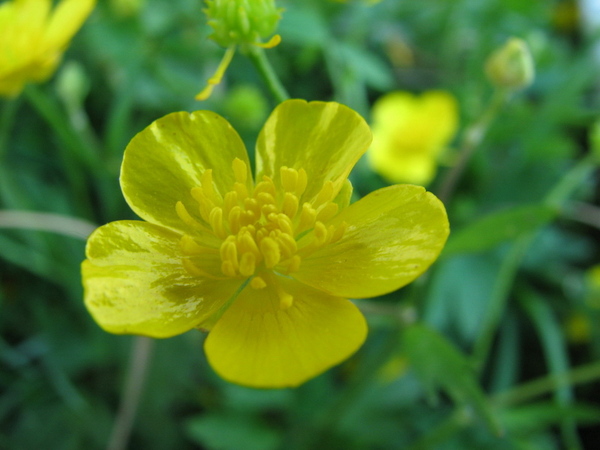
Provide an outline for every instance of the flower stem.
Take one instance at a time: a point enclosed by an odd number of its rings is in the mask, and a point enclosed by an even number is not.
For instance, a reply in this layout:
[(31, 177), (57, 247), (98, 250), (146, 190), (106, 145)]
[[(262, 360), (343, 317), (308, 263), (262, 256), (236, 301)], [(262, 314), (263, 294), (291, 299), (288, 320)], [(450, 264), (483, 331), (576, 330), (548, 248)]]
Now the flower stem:
[(20, 96), (15, 99), (11, 99), (6, 101), (3, 108), (2, 113), (0, 117), (0, 161), (3, 160), (7, 150), (7, 146), (11, 129), (14, 122), (20, 101)]
[(491, 400), (497, 405), (503, 407), (517, 405), (525, 402), (533, 398), (547, 394), (554, 391), (559, 386), (581, 384), (594, 381), (600, 379), (600, 360), (586, 365), (583, 365), (561, 374), (551, 374), (526, 383), (493, 396)]
[(97, 226), (92, 223), (82, 219), (74, 218), (58, 214), (37, 212), (10, 210), (0, 210), (0, 228), (8, 228), (27, 229), (51, 232), (79, 239), (85, 240)]
[(95, 173), (102, 164), (100, 157), (100, 151), (96, 139), (89, 139), (88, 135), (83, 135), (75, 131), (70, 120), (61, 105), (52, 98), (44, 93), (44, 91), (33, 85), (29, 85), (24, 91), (25, 97), (34, 108), (52, 129), (72, 156), (78, 161), (90, 168)]
[(154, 341), (150, 338), (142, 336), (136, 336), (133, 341), (133, 345), (130, 357), (127, 377), (124, 392), (116, 419), (111, 434), (106, 450), (126, 450), (138, 407), (141, 398), (141, 394), (151, 358)]
[(480, 117), (472, 124), (465, 129), (460, 147), (458, 162), (448, 171), (442, 180), (438, 196), (442, 202), (447, 203), (451, 197), (459, 180), (463, 174), (471, 158), (483, 140), (491, 124), (508, 98), (507, 90), (497, 89), (494, 93), (486, 109)]
[[(499, 324), (504, 312), (512, 286), (520, 265), (535, 236), (535, 232), (528, 232), (516, 239), (503, 261), (498, 273), (486, 315), (483, 320), (482, 331), (475, 342), (472, 359), (476, 368), (481, 371), (486, 360)], [(583, 181), (595, 170), (595, 162), (594, 155), (590, 154), (579, 161), (556, 185), (546, 196), (542, 203), (559, 209), (579, 187)]]
[(256, 68), (274, 97), (276, 101), (280, 103), (290, 98), (290, 97), (286, 90), (280, 81), (277, 75), (265, 54), (264, 49), (256, 46), (249, 46), (247, 52), (249, 58)]

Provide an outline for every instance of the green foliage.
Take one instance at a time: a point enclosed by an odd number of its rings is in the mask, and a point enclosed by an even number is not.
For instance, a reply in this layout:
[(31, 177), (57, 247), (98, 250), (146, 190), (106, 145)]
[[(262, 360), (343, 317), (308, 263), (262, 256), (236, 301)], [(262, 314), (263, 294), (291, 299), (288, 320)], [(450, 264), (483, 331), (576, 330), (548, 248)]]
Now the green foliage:
[[(585, 449), (597, 445), (600, 342), (597, 277), (587, 275), (598, 262), (599, 211), (597, 168), (600, 143), (597, 46), (568, 13), (578, 10), (575, 1), (529, 2), (517, 0), (384, 0), (372, 5), (365, 1), (279, 0), (275, 6), (285, 9), (276, 30), (283, 43), (264, 52), (291, 97), (342, 102), (369, 118), (372, 103), (390, 90), (447, 90), (459, 99), (460, 128), (429, 190), (438, 195), (465, 153), (471, 153), (446, 202), (452, 233), (440, 260), (414, 284), (380, 299), (357, 301), (369, 319), (370, 335), (364, 347), (348, 361), (296, 389), (269, 391), (247, 389), (226, 383), (211, 371), (202, 354), (203, 334), (196, 331), (155, 344), (128, 448), (161, 449), (503, 449)], [(97, 327), (82, 305), (79, 266), (84, 257), (84, 240), (73, 238), (86, 227), (134, 217), (119, 190), (118, 177), (123, 150), (132, 137), (155, 119), (173, 111), (207, 109), (226, 116), (251, 149), (265, 117), (275, 104), (269, 85), (243, 54), (236, 54), (224, 80), (203, 104), (193, 100), (222, 58), (224, 50), (207, 38), (211, 33), (200, 0), (148, 0), (136, 4), (103, 0), (73, 41), (55, 77), (42, 85), (30, 85), (18, 99), (0, 99), (0, 449), (105, 449), (124, 393), (132, 345), (131, 337), (109, 335)], [(525, 40), (531, 50), (536, 75), (530, 87), (512, 94), (487, 116), (494, 91), (483, 70), (488, 56), (512, 36)], [(23, 211), (79, 218), (59, 234), (43, 221), (8, 225), (7, 213)], [(351, 175), (356, 199), (386, 184), (362, 160)]]

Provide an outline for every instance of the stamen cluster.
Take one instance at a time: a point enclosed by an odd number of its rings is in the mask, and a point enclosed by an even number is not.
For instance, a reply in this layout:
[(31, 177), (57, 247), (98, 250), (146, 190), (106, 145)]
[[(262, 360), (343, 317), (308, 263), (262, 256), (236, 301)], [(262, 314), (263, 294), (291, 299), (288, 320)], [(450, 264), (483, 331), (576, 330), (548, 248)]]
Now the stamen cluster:
[[(235, 181), (230, 191), (222, 195), (213, 184), (212, 170), (207, 170), (203, 173), (200, 186), (192, 189), (191, 194), (198, 204), (199, 213), (205, 224), (201, 224), (193, 218), (181, 202), (177, 202), (176, 209), (180, 218), (195, 229), (212, 235), (220, 245), (211, 246), (189, 234), (184, 235), (181, 241), (184, 267), (193, 275), (210, 276), (205, 269), (186, 257), (207, 254), (219, 255), (221, 261), (220, 274), (212, 278), (252, 278), (250, 284), (255, 290), (266, 287), (270, 272), (288, 275), (299, 270), (303, 259), (323, 246), (341, 239), (346, 229), (346, 224), (326, 226), (327, 222), (337, 214), (339, 207), (334, 201), (334, 184), (328, 180), (313, 199), (300, 203), (308, 182), (307, 172), (303, 169), (280, 167), (280, 189), (278, 190), (272, 178), (265, 176), (249, 191), (247, 182), (248, 170), (246, 163), (237, 157), (232, 164)], [(291, 296), (287, 301), (291, 305)]]

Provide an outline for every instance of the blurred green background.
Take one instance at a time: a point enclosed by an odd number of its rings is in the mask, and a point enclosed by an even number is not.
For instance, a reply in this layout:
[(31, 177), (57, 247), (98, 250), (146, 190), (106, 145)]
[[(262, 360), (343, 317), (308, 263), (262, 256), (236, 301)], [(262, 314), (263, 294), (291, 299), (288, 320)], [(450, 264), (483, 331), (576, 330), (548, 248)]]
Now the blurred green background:
[[(453, 231), (445, 252), (429, 271), (412, 285), (381, 298), (362, 303), (371, 330), (365, 346), (350, 360), (296, 389), (252, 390), (220, 381), (204, 360), (200, 331), (154, 342), (146, 380), (128, 449), (167, 449), (593, 449), (600, 443), (600, 278), (598, 250), (600, 215), (596, 164), (600, 149), (598, 70), (600, 59), (594, 49), (595, 35), (580, 4), (572, 1), (469, 0), (385, 0), (373, 5), (360, 1), (278, 1), (285, 10), (278, 29), (283, 43), (265, 52), (292, 98), (340, 101), (370, 119), (371, 104), (388, 91), (445, 89), (458, 97), (461, 127), (430, 188), (435, 194), (460, 155), (465, 132), (482, 116), (495, 90), (483, 72), (486, 57), (513, 35), (527, 41), (537, 68), (534, 85), (511, 96), (496, 115), (446, 205)], [(85, 240), (64, 233), (85, 235), (88, 225), (135, 217), (120, 195), (118, 176), (123, 150), (133, 136), (156, 119), (172, 111), (210, 109), (228, 118), (250, 148), (275, 102), (251, 62), (239, 52), (211, 98), (199, 104), (194, 97), (214, 71), (225, 50), (206, 38), (210, 34), (200, 0), (102, 0), (72, 43), (59, 70), (47, 84), (29, 86), (19, 98), (0, 101), (0, 449), (106, 449), (122, 396), (135, 337), (108, 335), (96, 325), (83, 307), (79, 265), (84, 257)], [(3, 225), (1, 211), (45, 212), (82, 220), (60, 234)], [(387, 184), (362, 160), (351, 176), (358, 197)]]

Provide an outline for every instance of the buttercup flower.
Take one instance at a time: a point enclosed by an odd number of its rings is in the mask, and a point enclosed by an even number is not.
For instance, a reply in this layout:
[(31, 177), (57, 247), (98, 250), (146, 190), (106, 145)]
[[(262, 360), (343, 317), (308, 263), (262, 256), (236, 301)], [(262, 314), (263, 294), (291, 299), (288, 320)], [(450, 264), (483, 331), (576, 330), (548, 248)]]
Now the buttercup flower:
[(13, 0), (0, 4), (0, 86), (0, 95), (10, 97), (18, 95), (28, 82), (43, 82), (53, 74), (67, 45), (89, 15), (95, 4), (95, 0), (63, 0), (52, 9), (52, 0)]
[(370, 163), (373, 169), (389, 181), (394, 183), (405, 182), (426, 185), (435, 176), (438, 158), (455, 134), (458, 124), (458, 109), (456, 100), (451, 94), (441, 91), (430, 91), (418, 96), (405, 92), (397, 91), (385, 95), (374, 104), (372, 114), (373, 143), (368, 154)]
[(388, 293), (414, 280), (436, 259), (447, 238), (449, 227), (444, 207), (436, 197), (417, 186), (399, 185), (381, 189), (350, 205), (351, 188), (347, 175), (371, 142), (371, 132), (359, 114), (341, 104), (292, 100), (280, 104), (268, 119), (259, 136), (256, 148), (256, 175), (252, 177), (248, 155), (238, 135), (225, 119), (210, 111), (172, 113), (154, 122), (132, 139), (125, 152), (120, 181), (126, 201), (144, 221), (116, 221), (98, 228), (89, 239), (82, 267), (86, 306), (97, 322), (108, 332), (140, 334), (160, 338), (176, 335), (194, 328), (210, 330), (204, 345), (207, 360), (216, 372), (229, 381), (253, 387), (293, 387), (343, 361), (360, 347), (368, 333), (364, 317), (348, 298), (370, 297)]

